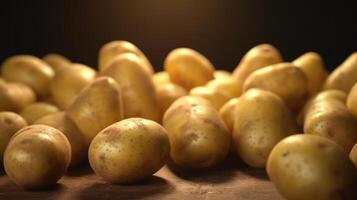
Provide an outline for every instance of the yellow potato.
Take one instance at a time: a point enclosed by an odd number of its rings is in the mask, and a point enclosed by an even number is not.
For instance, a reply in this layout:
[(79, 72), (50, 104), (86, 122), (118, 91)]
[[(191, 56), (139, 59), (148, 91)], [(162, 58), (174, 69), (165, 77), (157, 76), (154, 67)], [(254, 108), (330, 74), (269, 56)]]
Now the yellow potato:
[(61, 70), (57, 72), (51, 82), (51, 87), (50, 87), (52, 95), (53, 95), (53, 99), (58, 106), (62, 109), (66, 109), (70, 105), (81, 90), (96, 78), (96, 71), (87, 66), (80, 64), (69, 64), (68, 67)]
[(47, 103), (41, 102), (37, 102), (32, 104), (31, 104), (24, 108), (20, 113), (21, 116), (26, 120), (28, 124), (32, 124), (37, 120), (44, 116), (58, 112), (60, 112), (59, 111), (58, 107), (55, 106)]
[(57, 72), (71, 64), (71, 61), (67, 58), (59, 54), (51, 53), (46, 55), (42, 58), (57, 74)]
[(345, 91), (346, 93), (350, 93), (349, 92), (352, 87), (357, 81), (357, 75), (356, 77), (357, 71), (357, 52), (352, 53), (347, 59), (332, 72), (327, 79), (324, 85), (324, 89), (337, 89)]
[(313, 103), (307, 112), (304, 124), (304, 133), (317, 135), (322, 136), (328, 138), (332, 140), (341, 146), (347, 153), (351, 150), (353, 146), (357, 141), (357, 125), (355, 120), (353, 116), (348, 110), (346, 106), (340, 101), (332, 98), (328, 99), (317, 101)]
[(355, 117), (357, 120), (357, 82), (352, 88), (349, 93), (348, 96), (346, 105), (349, 110)]
[(67, 116), (73, 121), (78, 128), (83, 134), (86, 145), (89, 145), (92, 140), (101, 130), (110, 125), (122, 119), (123, 119), (123, 109), (121, 95), (121, 91), (118, 85), (112, 78), (106, 77), (100, 77), (95, 80), (81, 91), (66, 111)]
[(257, 88), (267, 90), (272, 92), (276, 94), (281, 97), (288, 106), (293, 112), (298, 112), (305, 101), (307, 97), (308, 93), (308, 81), (306, 76), (303, 71), (296, 67), (290, 63), (282, 63), (273, 65), (257, 70), (250, 75), (246, 80), (243, 87), (245, 92), (246, 91), (252, 88)]
[(243, 84), (246, 78), (254, 71), (264, 67), (278, 63), (283, 62), (282, 57), (278, 49), (273, 46), (269, 44), (261, 44), (254, 47), (247, 52), (241, 60), (237, 67), (236, 68), (233, 72), (233, 77), (238, 81), (240, 86), (243, 86)]
[(258, 168), (264, 168), (266, 164), (269, 155), (274, 146), (282, 139), (290, 135), (298, 132), (297, 124), (292, 114), (282, 100), (278, 96), (271, 92), (258, 89), (250, 89), (239, 98), (239, 102), (235, 107), (234, 114), (233, 145), (235, 152), (239, 155), (242, 160), (250, 166)]
[(180, 98), (174, 102), (166, 112), (163, 119), (163, 124), (168, 133), (171, 149), (170, 155), (174, 163), (184, 168), (192, 168), (197, 169), (211, 167), (221, 162), (227, 155), (230, 149), (231, 137), (224, 123), (220, 118), (216, 109), (212, 106), (210, 102), (200, 97), (186, 96)]
[(26, 126), (27, 126), (27, 123), (22, 117), (15, 113), (11, 112), (0, 112), (0, 169), (2, 169), (3, 161), (3, 155), (6, 148), (11, 138), (17, 131)]
[(206, 84), (206, 87), (209, 87), (214, 88), (229, 95), (231, 97), (237, 97), (241, 95), (242, 91), (242, 87), (236, 79), (232, 78), (220, 78), (218, 79), (214, 79), (210, 81)]
[(18, 82), (22, 83), (31, 87), (34, 91), (39, 97), (44, 98), (50, 94), (49, 88), (50, 82), (54, 75), (54, 70), (46, 63), (40, 59), (36, 57), (28, 55), (18, 55), (9, 58), (3, 63), (1, 67), (2, 73), (3, 78), (8, 81)]
[(172, 83), (168, 83), (160, 86), (156, 89), (156, 93), (159, 107), (160, 111), (160, 115), (163, 116), (165, 112), (175, 100), (183, 96), (187, 95), (187, 91), (185, 89), (178, 85)]
[(326, 71), (324, 63), (321, 57), (318, 53), (314, 52), (308, 52), (299, 57), (292, 62), (292, 63), (303, 71), (307, 77), (308, 81), (308, 85), (309, 95), (311, 96), (317, 93), (322, 87), (326, 78), (327, 78), (328, 74), (328, 72)]
[(82, 134), (72, 120), (68, 118), (68, 116), (63, 112), (59, 112), (51, 114), (50, 114), (43, 117), (36, 121), (35, 124), (41, 124), (50, 126), (57, 129), (63, 133), (67, 138), (71, 146), (71, 157), (70, 166), (74, 166), (79, 164), (86, 160), (88, 147), (85, 142), (83, 134)]
[(36, 98), (35, 94), (31, 88), (21, 83), (16, 83), (10, 82), (0, 81), (0, 111), (11, 111), (18, 112), (25, 108), (27, 106), (34, 102), (35, 102)]
[(221, 70), (215, 70), (213, 75), (214, 77), (214, 79), (220, 79), (223, 78), (221, 79), (230, 78), (232, 77), (232, 75), (229, 71)]
[(140, 117), (160, 122), (160, 115), (156, 97), (155, 90), (152, 79), (142, 68), (142, 63), (139, 58), (139, 57), (134, 54), (130, 53), (126, 53), (118, 56), (112, 61), (111, 65), (101, 72), (101, 75), (112, 77), (118, 84), (122, 92), (122, 97), (124, 109), (124, 118), (136, 117)]
[(357, 169), (357, 142), (353, 147), (349, 155), (350, 158), (354, 164)]
[(172, 82), (182, 86), (187, 90), (189, 90), (195, 87), (204, 85), (213, 78), (214, 68), (212, 64), (208, 59), (198, 52), (192, 49), (186, 48), (178, 48), (173, 50), (169, 53), (165, 59), (164, 64), (165, 71), (167, 72)]
[(116, 123), (102, 130), (93, 140), (89, 148), (88, 156), (90, 164), (95, 173), (102, 177), (107, 181), (119, 184), (131, 183), (137, 181), (150, 177), (163, 166), (169, 157), (170, 147), (168, 137), (166, 131), (162, 126), (155, 122), (150, 120), (139, 118), (129, 118)]
[(239, 102), (239, 98), (234, 98), (232, 99), (231, 99), (222, 106), (219, 111), (219, 114), (221, 118), (225, 123), (227, 127), (231, 133), (233, 132), (234, 120), (235, 107), (238, 103)]
[(142, 62), (141, 66), (145, 71), (147, 74), (151, 76), (154, 72), (153, 68), (150, 62), (140, 49), (133, 44), (127, 41), (115, 40), (117, 41), (113, 41), (106, 44), (100, 49), (99, 54), (99, 70), (100, 72), (106, 69), (111, 63), (115, 57), (121, 54), (126, 53), (132, 53), (138, 56)]
[(21, 187), (28, 189), (35, 189), (47, 187), (56, 183), (65, 173), (69, 165), (71, 157), (71, 147), (66, 137), (57, 129), (44, 125), (31, 125), (33, 126), (28, 126), (18, 131), (11, 139), (6, 149), (4, 156), (4, 166), (6, 173), (11, 180)]
[(210, 101), (215, 109), (218, 111), (228, 100), (232, 98), (233, 97), (224, 92), (216, 88), (208, 87), (195, 87), (188, 93), (192, 96), (202, 97)]
[(271, 181), (272, 181), (278, 190), (286, 199), (293, 200), (329, 200), (346, 199), (350, 200), (357, 199), (357, 192), (356, 188), (357, 182), (357, 170), (349, 159), (347, 154), (337, 145), (329, 140), (319, 136), (302, 134), (297, 134), (284, 139), (275, 146), (269, 157), (267, 167), (267, 172)]
[(165, 85), (166, 84), (171, 83), (170, 80), (168, 73), (164, 71), (159, 72), (155, 73), (152, 77), (155, 88), (157, 88), (161, 86), (161, 85)]

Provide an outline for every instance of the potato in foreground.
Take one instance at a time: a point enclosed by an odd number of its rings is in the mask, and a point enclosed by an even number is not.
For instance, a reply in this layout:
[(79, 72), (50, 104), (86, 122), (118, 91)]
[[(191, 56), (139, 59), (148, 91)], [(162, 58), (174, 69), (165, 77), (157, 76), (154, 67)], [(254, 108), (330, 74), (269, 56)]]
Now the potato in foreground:
[(302, 134), (298, 134), (286, 138), (277, 144), (272, 151), (268, 159), (267, 170), (269, 177), (281, 194), (286, 198), (290, 200), (330, 200), (341, 199), (352, 200), (357, 199), (357, 190), (355, 189), (357, 182), (357, 171), (352, 163), (343, 149), (333, 142), (320, 136)]
[(131, 183), (137, 181), (150, 177), (163, 166), (168, 158), (170, 149), (169, 142), (166, 131), (161, 125), (153, 121), (141, 118), (129, 118), (116, 123), (109, 126), (103, 130), (95, 137), (90, 145), (88, 155), (90, 164), (95, 173), (102, 177), (107, 181), (119, 184)]
[(56, 129), (45, 125), (31, 125), (19, 130), (11, 139), (6, 149), (4, 156), (4, 166), (6, 173), (11, 180), (21, 187), (28, 189), (39, 189), (47, 187), (56, 183), (65, 173), (69, 165), (71, 157), (71, 147), (65, 135)]

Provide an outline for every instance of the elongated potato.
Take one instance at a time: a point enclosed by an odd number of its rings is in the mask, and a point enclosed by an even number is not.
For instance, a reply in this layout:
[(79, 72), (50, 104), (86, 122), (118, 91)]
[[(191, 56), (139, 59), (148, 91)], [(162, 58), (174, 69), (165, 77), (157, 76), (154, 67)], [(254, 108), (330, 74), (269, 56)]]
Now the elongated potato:
[(346, 102), (347, 107), (349, 110), (355, 117), (357, 120), (357, 82), (352, 88), (349, 93), (347, 99), (347, 104)]
[(324, 89), (337, 89), (345, 91), (348, 94), (350, 90), (357, 81), (357, 75), (356, 77), (357, 71), (357, 52), (352, 53), (347, 59), (332, 72), (327, 79), (324, 85)]
[(214, 88), (229, 95), (231, 97), (237, 97), (241, 95), (242, 91), (242, 87), (237, 80), (231, 77), (229, 78), (224, 78), (214, 79), (210, 81), (206, 84), (206, 87), (209, 87)]
[(212, 63), (208, 59), (198, 52), (192, 49), (186, 48), (180, 48), (172, 50), (165, 59), (164, 64), (165, 71), (167, 72), (172, 82), (182, 86), (188, 91), (193, 88), (198, 86), (202, 86), (212, 79), (213, 79), (214, 67)]
[(59, 110), (57, 106), (42, 102), (37, 102), (32, 104), (31, 104), (24, 108), (20, 113), (21, 116), (26, 120), (28, 124), (32, 124), (37, 120), (44, 116), (58, 112), (59, 112)]
[(4, 81), (0, 81), (0, 111), (11, 111), (18, 112), (25, 108), (27, 106), (36, 101), (36, 96), (32, 89), (26, 85), (19, 83), (8, 82)]
[(330, 98), (330, 99), (321, 100), (313, 103), (310, 108), (307, 112), (305, 121), (304, 126), (304, 133), (309, 134), (319, 135), (328, 138), (339, 144), (348, 154), (353, 146), (357, 141), (357, 125), (355, 120), (352, 114), (348, 110), (346, 106), (341, 101), (334, 99)]
[(54, 75), (54, 70), (46, 63), (40, 59), (36, 57), (28, 55), (19, 55), (8, 58), (3, 64), (1, 68), (2, 72), (2, 75), (5, 80), (14, 82), (18, 82), (22, 83), (31, 87), (34, 91), (39, 97), (44, 98), (50, 94), (49, 86), (50, 82)]
[(241, 60), (240, 62), (233, 72), (233, 77), (238, 81), (240, 86), (243, 86), (243, 84), (246, 78), (254, 71), (264, 67), (278, 63), (283, 62), (282, 57), (278, 49), (273, 46), (269, 44), (261, 44), (254, 47), (247, 52)]
[(328, 73), (325, 68), (325, 66), (323, 60), (319, 54), (315, 52), (308, 52), (299, 57), (292, 62), (292, 63), (303, 71), (307, 77), (308, 81), (308, 85), (309, 95), (311, 96), (317, 93), (322, 87), (326, 78), (327, 78), (328, 74)]
[(96, 75), (96, 71), (85, 65), (75, 63), (67, 65), (69, 66), (57, 72), (51, 82), (51, 87), (50, 87), (52, 95), (53, 95), (53, 99), (58, 106), (62, 109), (66, 109), (73, 101), (82, 89), (95, 79)]
[(139, 117), (149, 119), (159, 122), (160, 120), (160, 115), (156, 97), (155, 90), (152, 79), (142, 68), (142, 63), (139, 58), (139, 57), (134, 54), (130, 53), (126, 53), (118, 56), (112, 61), (111, 65), (101, 72), (101, 75), (112, 77), (118, 84), (122, 92), (122, 97), (124, 108), (124, 118)]
[(66, 111), (67, 116), (71, 119), (82, 133), (83, 133), (85, 142), (88, 147), (92, 140), (101, 130), (110, 125), (114, 123), (123, 119), (123, 108), (121, 96), (121, 91), (117, 83), (112, 78), (106, 77), (100, 77), (95, 80), (90, 84), (83, 89), (76, 98)]
[(153, 68), (150, 62), (141, 50), (136, 46), (128, 41), (116, 40), (103, 45), (99, 52), (99, 70), (100, 72), (104, 70), (108, 67), (115, 57), (121, 54), (126, 53), (132, 53), (138, 56), (142, 62), (141, 66), (150, 77), (154, 72)]
[(180, 98), (173, 103), (164, 115), (163, 124), (168, 133), (171, 149), (170, 155), (174, 163), (184, 168), (192, 168), (197, 169), (210, 167), (215, 165), (222, 161), (228, 154), (231, 140), (230, 135), (224, 123), (220, 118), (217, 111), (213, 107), (210, 102), (200, 97), (186, 96)]
[(245, 92), (246, 91), (252, 88), (258, 88), (270, 91), (276, 94), (281, 97), (288, 106), (293, 112), (298, 112), (303, 105), (307, 97), (308, 93), (308, 81), (306, 76), (303, 71), (296, 67), (290, 63), (282, 63), (270, 66), (257, 70), (250, 75), (246, 80), (243, 87)]
[(235, 113), (233, 135), (233, 144), (235, 152), (250, 166), (260, 168), (264, 168), (266, 164), (269, 155), (274, 146), (282, 139), (290, 135), (298, 132), (297, 124), (292, 114), (279, 96), (271, 92), (258, 89), (250, 89), (239, 98), (239, 102), (235, 107)]
[(179, 85), (171, 83), (166, 83), (156, 88), (156, 93), (161, 117), (163, 116), (165, 112), (175, 100), (183, 96), (187, 95), (187, 91)]
[(208, 87), (195, 87), (188, 93), (192, 96), (195, 96), (202, 97), (210, 101), (214, 108), (218, 111), (232, 96), (231, 96), (224, 92), (216, 88)]
[(53, 53), (51, 53), (46, 55), (42, 58), (55, 72), (56, 73), (62, 69), (70, 65), (71, 63), (71, 61), (67, 58), (59, 54)]
[(235, 107), (239, 102), (239, 98), (234, 98), (232, 99), (231, 99), (222, 106), (219, 111), (219, 114), (221, 118), (225, 123), (231, 134), (233, 131), (234, 123)]

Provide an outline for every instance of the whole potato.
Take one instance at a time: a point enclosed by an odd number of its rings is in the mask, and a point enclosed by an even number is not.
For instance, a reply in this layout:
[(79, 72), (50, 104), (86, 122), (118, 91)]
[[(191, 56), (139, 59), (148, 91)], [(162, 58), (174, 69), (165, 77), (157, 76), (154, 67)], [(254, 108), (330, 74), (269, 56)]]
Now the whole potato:
[(338, 100), (330, 98), (331, 99), (327, 99), (314, 102), (309, 109), (306, 114), (304, 125), (304, 133), (317, 135), (325, 137), (330, 139), (334, 141), (342, 147), (348, 154), (353, 146), (357, 141), (357, 125), (354, 117), (348, 110), (344, 103)]
[(347, 99), (347, 104), (346, 102), (347, 107), (349, 110), (355, 117), (357, 120), (357, 82), (352, 88), (349, 93)]
[(238, 103), (239, 102), (239, 98), (236, 97), (231, 99), (222, 106), (219, 111), (219, 114), (222, 120), (223, 120), (230, 132), (231, 133), (233, 132), (234, 120), (235, 107)]
[(26, 85), (19, 83), (8, 82), (4, 81), (0, 81), (0, 111), (11, 111), (18, 112), (25, 108), (27, 106), (31, 104), (36, 101), (36, 96), (32, 89)]
[(173, 50), (169, 53), (165, 59), (164, 64), (165, 71), (167, 72), (172, 82), (182, 86), (188, 91), (193, 88), (198, 86), (202, 86), (212, 79), (213, 79), (214, 67), (212, 63), (204, 56), (198, 52), (192, 49), (186, 48), (178, 48)]
[(43, 188), (55, 184), (65, 173), (69, 165), (71, 157), (71, 147), (66, 137), (57, 129), (44, 125), (31, 125), (19, 130), (11, 139), (6, 149), (4, 156), (4, 166), (6, 173), (11, 180), (21, 187), (28, 189), (34, 189)]
[(308, 81), (306, 76), (303, 71), (296, 67), (290, 63), (281, 63), (273, 65), (254, 71), (245, 81), (243, 87), (245, 92), (246, 91), (252, 88), (258, 88), (270, 91), (276, 94), (281, 97), (288, 106), (293, 112), (298, 112), (303, 105), (308, 95)]
[(58, 107), (55, 106), (48, 103), (41, 102), (37, 102), (32, 104), (31, 104), (24, 108), (20, 113), (21, 116), (26, 120), (28, 124), (33, 124), (35, 121), (44, 116), (58, 112), (60, 112), (59, 111)]
[(230, 149), (231, 137), (224, 123), (220, 118), (217, 110), (213, 107), (209, 101), (201, 97), (187, 96), (180, 98), (173, 103), (165, 113), (163, 120), (163, 124), (168, 133), (171, 149), (170, 155), (174, 163), (184, 168), (198, 169), (211, 167), (221, 162), (227, 155)]
[(26, 121), (20, 116), (18, 114), (11, 112), (0, 112), (0, 169), (2, 168), (3, 160), (3, 156), (5, 149), (9, 142), (12, 136), (19, 130), (27, 125)]
[(66, 67), (71, 64), (71, 61), (67, 58), (59, 54), (53, 53), (51, 53), (46, 55), (42, 58), (55, 72), (56, 73)]
[(152, 79), (142, 68), (142, 63), (139, 57), (134, 54), (130, 53), (124, 53), (114, 58), (110, 65), (103, 71), (102, 70), (101, 75), (112, 77), (118, 84), (122, 92), (122, 97), (124, 109), (124, 118), (140, 117), (160, 122), (160, 116), (158, 104), (156, 96), (155, 90)]
[(349, 159), (347, 154), (337, 145), (333, 142), (329, 140), (319, 136), (303, 134), (297, 134), (284, 139), (275, 146), (269, 157), (267, 167), (267, 172), (271, 181), (272, 181), (280, 193), (286, 198), (290, 200), (329, 200), (346, 199), (350, 200), (357, 199), (357, 190), (355, 189), (357, 182), (357, 171)]
[(18, 82), (22, 83), (31, 87), (34, 91), (39, 97), (44, 98), (50, 94), (49, 88), (50, 82), (54, 75), (54, 70), (46, 63), (40, 59), (36, 57), (28, 55), (16, 55), (18, 56), (13, 56), (9, 58), (3, 63), (1, 67), (2, 73), (3, 78), (8, 81)]
[(349, 155), (350, 158), (356, 167), (357, 169), (357, 142), (353, 147)]
[(307, 77), (308, 81), (308, 85), (309, 95), (311, 96), (317, 93), (322, 87), (326, 78), (327, 78), (328, 74), (328, 73), (325, 68), (325, 66), (323, 60), (319, 54), (315, 52), (308, 52), (299, 57), (292, 62), (292, 63), (303, 71)]
[(88, 147), (90, 143), (95, 136), (97, 134), (103, 129), (108, 126), (122, 119), (123, 119), (123, 108), (121, 96), (121, 91), (118, 85), (112, 78), (106, 77), (100, 77), (95, 80), (83, 89), (74, 100), (71, 104), (66, 111), (67, 116), (71, 119), (82, 133), (83, 133), (85, 142)]
[(218, 111), (232, 96), (231, 96), (224, 92), (216, 88), (210, 87), (204, 87), (200, 86), (202, 87), (196, 87), (190, 90), (189, 94), (192, 96), (202, 97), (210, 101), (214, 108)]
[(156, 88), (156, 93), (159, 107), (160, 111), (160, 115), (163, 116), (165, 112), (175, 100), (183, 96), (187, 95), (187, 91), (179, 85), (171, 83), (166, 83)]
[(164, 71), (159, 72), (155, 73), (152, 77), (155, 88), (157, 88), (161, 86), (161, 85), (165, 85), (166, 84), (171, 83), (170, 80), (168, 73)]
[(170, 148), (169, 142), (166, 131), (162, 126), (155, 122), (150, 120), (139, 118), (129, 118), (111, 125), (100, 132), (93, 140), (89, 148), (88, 156), (90, 164), (95, 173), (102, 177), (109, 182), (122, 184), (125, 183), (130, 183), (150, 177), (164, 165), (169, 156)]
[(242, 91), (242, 87), (236, 79), (232, 78), (220, 78), (218, 79), (214, 79), (210, 81), (206, 84), (206, 87), (209, 87), (214, 88), (229, 95), (231, 97), (237, 97), (241, 95)]
[(73, 101), (82, 89), (95, 79), (96, 75), (96, 71), (85, 65), (75, 63), (73, 64), (68, 64), (68, 67), (61, 70), (57, 72), (51, 82), (51, 87), (50, 87), (52, 95), (53, 95), (53, 99), (58, 106), (62, 109), (66, 109)]
[(324, 85), (324, 89), (337, 89), (345, 91), (348, 94), (350, 90), (357, 81), (357, 75), (356, 77), (357, 71), (357, 52), (355, 52), (352, 54), (340, 65), (329, 75)]
[(223, 78), (223, 79), (227, 78), (231, 78), (232, 76), (232, 75), (229, 71), (223, 70), (215, 70), (213, 75), (214, 77), (214, 79), (219, 79)]
[(266, 164), (269, 155), (274, 146), (282, 139), (290, 135), (298, 132), (297, 124), (292, 114), (281, 99), (278, 96), (271, 92), (258, 89), (250, 89), (239, 98), (239, 102), (234, 109), (234, 116), (233, 143), (235, 152), (239, 155), (242, 160), (250, 166), (258, 168), (264, 168)]
[(71, 146), (71, 157), (70, 166), (74, 166), (82, 163), (87, 157), (87, 153), (88, 147), (85, 142), (84, 138), (83, 133), (80, 132), (78, 128), (72, 120), (68, 118), (68, 116), (64, 113), (66, 112), (59, 112), (51, 114), (50, 114), (43, 117), (36, 121), (35, 124), (41, 124), (50, 126), (57, 129), (63, 133), (67, 138)]
[(283, 62), (282, 56), (281, 55), (278, 49), (273, 46), (269, 44), (261, 44), (254, 47), (247, 52), (241, 60), (240, 62), (233, 72), (233, 77), (238, 81), (240, 86), (242, 87), (245, 80), (252, 72), (261, 68), (278, 63)]
[(153, 68), (150, 62), (141, 50), (133, 44), (127, 41), (117, 40), (116, 41), (112, 41), (106, 44), (100, 49), (99, 54), (99, 70), (100, 72), (104, 70), (108, 67), (115, 57), (121, 54), (126, 53), (132, 53), (138, 56), (142, 62), (141, 66), (148, 75), (151, 76), (154, 72)]

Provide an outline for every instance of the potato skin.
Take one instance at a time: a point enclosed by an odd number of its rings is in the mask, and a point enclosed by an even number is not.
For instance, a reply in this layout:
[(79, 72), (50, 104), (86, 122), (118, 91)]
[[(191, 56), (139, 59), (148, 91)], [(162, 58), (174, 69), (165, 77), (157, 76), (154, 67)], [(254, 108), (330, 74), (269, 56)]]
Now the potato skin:
[(170, 142), (171, 149), (170, 156), (174, 163), (183, 168), (192, 169), (199, 169), (211, 167), (221, 162), (228, 154), (230, 147), (231, 140), (230, 135), (223, 121), (219, 117), (218, 113), (209, 101), (201, 97), (187, 96), (180, 98), (174, 102), (166, 112), (163, 119), (163, 125), (167, 130)]
[(210, 87), (218, 90), (225, 93), (231, 97), (237, 97), (241, 95), (242, 93), (242, 85), (239, 85), (239, 83), (236, 79), (232, 78), (220, 78), (218, 79), (214, 79), (210, 81), (206, 84), (206, 87)]
[(213, 79), (214, 67), (212, 63), (208, 59), (198, 52), (192, 49), (186, 48), (178, 48), (173, 50), (169, 53), (165, 59), (164, 64), (164, 69), (169, 75), (171, 82), (175, 83), (183, 87), (188, 91), (195, 87), (205, 85), (209, 81)]
[(36, 102), (24, 108), (20, 113), (21, 116), (26, 120), (28, 124), (32, 124), (37, 120), (44, 116), (58, 112), (59, 112), (59, 108), (54, 105), (52, 105), (48, 103), (40, 102)]
[(288, 106), (293, 112), (298, 112), (303, 105), (308, 95), (308, 85), (307, 78), (303, 71), (298, 68), (290, 63), (280, 63), (278, 64), (272, 65), (255, 71), (251, 73), (244, 83), (243, 90), (246, 91), (252, 88), (257, 88), (267, 90), (272, 92), (276, 94), (281, 97)]
[(15, 113), (11, 112), (0, 112), (0, 169), (2, 168), (3, 162), (3, 155), (6, 148), (12, 136), (19, 130), (26, 126), (27, 126), (27, 122), (19, 115)]
[(357, 169), (357, 142), (353, 147), (349, 155), (350, 158), (354, 164)]
[(59, 54), (53, 53), (49, 53), (51, 54), (47, 54), (42, 58), (55, 72), (56, 73), (66, 67), (70, 65), (71, 63), (71, 61), (67, 58)]
[(153, 82), (155, 87), (156, 88), (161, 87), (159, 86), (164, 85), (170, 83), (171, 83), (168, 73), (164, 71), (160, 71), (160, 72), (155, 73), (152, 77)]
[(224, 79), (227, 78), (231, 78), (232, 76), (231, 72), (224, 70), (215, 70), (213, 75), (214, 77), (214, 79), (222, 79), (220, 78)]
[(68, 168), (71, 157), (71, 147), (66, 137), (58, 130), (45, 125), (31, 125), (19, 130), (12, 138), (9, 143), (4, 155), (4, 166), (6, 173), (10, 179), (18, 185), (26, 189), (40, 189), (55, 184), (64, 174)]
[(0, 81), (0, 111), (11, 111), (18, 112), (25, 108), (27, 106), (31, 104), (36, 101), (36, 96), (32, 89), (26, 85), (19, 83), (8, 82), (4, 81)]
[(213, 106), (217, 111), (232, 97), (226, 93), (216, 88), (210, 87), (205, 87), (199, 86), (201, 87), (196, 87), (192, 89), (189, 93), (189, 95), (193, 96), (202, 97), (210, 101)]
[(357, 120), (357, 82), (352, 88), (349, 93), (347, 99), (346, 105), (349, 110), (354, 116)]
[(112, 183), (122, 184), (135, 182), (149, 177), (161, 168), (165, 163), (169, 156), (170, 148), (168, 137), (166, 131), (162, 126), (155, 122), (150, 120), (139, 118), (129, 118), (111, 125), (100, 132), (93, 140), (89, 148), (88, 156), (90, 164), (95, 173)]
[(175, 100), (183, 96), (187, 95), (187, 91), (179, 85), (171, 83), (167, 83), (161, 85), (156, 88), (156, 93), (159, 107), (160, 111), (161, 119), (165, 112)]
[(347, 154), (337, 145), (333, 142), (325, 138), (319, 136), (304, 134), (297, 134), (284, 139), (275, 146), (269, 157), (267, 167), (267, 172), (270, 179), (284, 197), (290, 200), (324, 200), (347, 199), (351, 200), (357, 198), (357, 193), (355, 189), (357, 182), (357, 171), (349, 159)]
[(31, 87), (34, 91), (39, 97), (44, 98), (50, 94), (49, 86), (50, 82), (54, 75), (54, 70), (46, 63), (40, 59), (36, 57), (28, 55), (16, 55), (18, 56), (13, 56), (7, 59), (2, 65), (1, 69), (2, 71), (2, 75), (5, 80), (14, 82), (18, 82), (22, 83)]
[(235, 107), (239, 102), (239, 98), (232, 98), (221, 107), (219, 111), (219, 114), (222, 120), (223, 120), (230, 132), (231, 134), (233, 131), (234, 123)]

